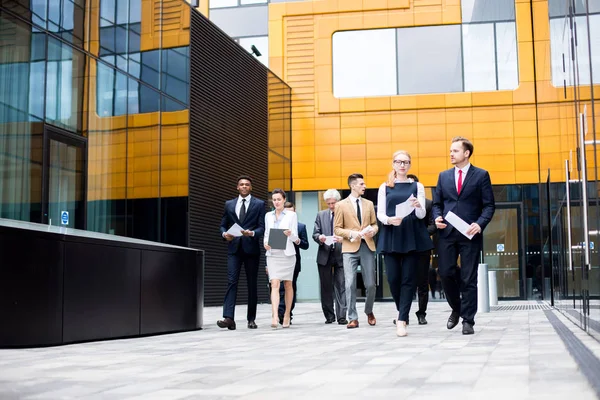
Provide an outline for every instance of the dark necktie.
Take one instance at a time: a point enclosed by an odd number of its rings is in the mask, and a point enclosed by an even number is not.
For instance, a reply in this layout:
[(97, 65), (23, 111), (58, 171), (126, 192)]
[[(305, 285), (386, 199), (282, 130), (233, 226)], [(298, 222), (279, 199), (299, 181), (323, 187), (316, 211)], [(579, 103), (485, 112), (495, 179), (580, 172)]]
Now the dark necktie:
[[(334, 212), (332, 212), (331, 215), (330, 224), (331, 234), (333, 237), (334, 233)], [(335, 244), (334, 242), (331, 246), (332, 251), (335, 246)]]
[(362, 219), (360, 205), (360, 199), (358, 199), (356, 200), (357, 208), (357, 215), (359, 223), (362, 227)]
[(240, 211), (239, 216), (240, 223), (243, 223), (246, 215), (246, 204), (245, 206), (246, 199), (242, 199), (242, 203)]

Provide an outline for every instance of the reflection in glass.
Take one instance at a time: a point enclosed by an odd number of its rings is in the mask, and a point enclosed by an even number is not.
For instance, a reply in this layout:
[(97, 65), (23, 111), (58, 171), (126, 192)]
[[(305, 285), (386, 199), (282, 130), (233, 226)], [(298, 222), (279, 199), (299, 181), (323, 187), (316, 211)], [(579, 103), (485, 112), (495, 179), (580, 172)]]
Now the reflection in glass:
[(213, 0), (209, 1), (209, 8), (213, 8), (234, 7), (238, 5), (238, 0)]
[(398, 29), (398, 94), (414, 94), (459, 92), (463, 90), (462, 75), (463, 75), (461, 53), (461, 25), (447, 25), (445, 26), (434, 26)]
[(494, 44), (494, 24), (470, 24), (462, 26), (463, 42), (464, 72), (464, 91), (484, 91), (496, 89), (496, 59)]
[(397, 93), (396, 60), (396, 46), (395, 29), (379, 29), (375, 30), (347, 31), (333, 33), (333, 93), (336, 98), (393, 95)]
[(508, 21), (515, 21), (515, 0), (461, 0), (462, 16), (462, 23), (481, 22)]
[(517, 88), (519, 84), (518, 73), (516, 26), (514, 22), (508, 22), (504, 23), (495, 23), (496, 35), (496, 47), (498, 71), (498, 83), (497, 90), (512, 90)]

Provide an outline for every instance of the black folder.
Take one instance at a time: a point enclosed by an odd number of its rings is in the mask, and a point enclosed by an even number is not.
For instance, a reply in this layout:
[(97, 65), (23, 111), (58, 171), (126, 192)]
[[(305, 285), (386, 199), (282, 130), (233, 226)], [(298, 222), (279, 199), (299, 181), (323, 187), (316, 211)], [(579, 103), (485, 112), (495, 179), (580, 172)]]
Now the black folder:
[(269, 233), (268, 245), (273, 249), (285, 250), (287, 243), (288, 236), (284, 235), (284, 229), (272, 228)]

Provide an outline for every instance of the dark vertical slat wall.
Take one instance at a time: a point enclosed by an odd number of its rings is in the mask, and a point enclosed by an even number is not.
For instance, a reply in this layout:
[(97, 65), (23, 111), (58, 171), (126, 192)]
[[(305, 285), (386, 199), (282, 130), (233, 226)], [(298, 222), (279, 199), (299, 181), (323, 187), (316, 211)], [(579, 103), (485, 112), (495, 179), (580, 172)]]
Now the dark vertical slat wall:
[[(189, 247), (205, 250), (205, 305), (222, 305), (227, 283), (226, 252), (226, 242), (221, 238), (219, 227), (225, 201), (237, 196), (236, 183), (238, 175), (249, 174), (253, 180), (253, 195), (265, 200), (268, 192), (268, 79), (266, 68), (198, 12), (191, 12), (190, 72), (191, 76), (189, 174)], [(262, 260), (259, 272), (259, 303), (268, 301), (267, 281)], [(241, 273), (237, 304), (247, 304), (247, 291), (245, 273)], [(236, 318), (242, 320), (246, 317), (237, 313)]]

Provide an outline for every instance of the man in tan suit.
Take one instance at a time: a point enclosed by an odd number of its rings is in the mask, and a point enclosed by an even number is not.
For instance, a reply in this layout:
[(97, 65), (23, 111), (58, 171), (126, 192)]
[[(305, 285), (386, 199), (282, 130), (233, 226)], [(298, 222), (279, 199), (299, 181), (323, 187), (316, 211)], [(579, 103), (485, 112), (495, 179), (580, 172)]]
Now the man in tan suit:
[(348, 177), (348, 184), (351, 190), (350, 196), (335, 205), (334, 234), (343, 238), (342, 249), (349, 323), (346, 328), (351, 329), (359, 327), (358, 315), (356, 307), (356, 274), (358, 265), (360, 262), (362, 275), (366, 290), (365, 312), (368, 318), (369, 325), (376, 325), (376, 319), (372, 312), (376, 289), (375, 278), (375, 265), (374, 254), (376, 247), (373, 238), (378, 231), (378, 227), (373, 202), (366, 199), (361, 198), (366, 188), (363, 176), (359, 174), (353, 174)]

